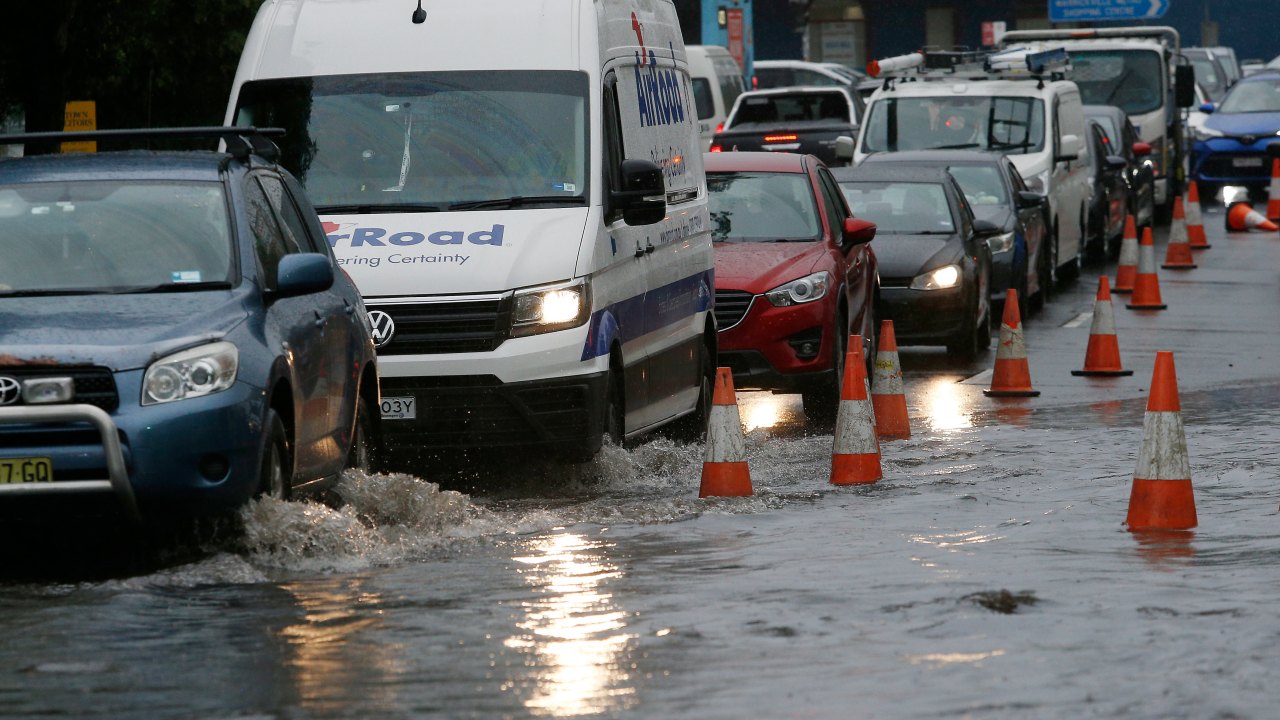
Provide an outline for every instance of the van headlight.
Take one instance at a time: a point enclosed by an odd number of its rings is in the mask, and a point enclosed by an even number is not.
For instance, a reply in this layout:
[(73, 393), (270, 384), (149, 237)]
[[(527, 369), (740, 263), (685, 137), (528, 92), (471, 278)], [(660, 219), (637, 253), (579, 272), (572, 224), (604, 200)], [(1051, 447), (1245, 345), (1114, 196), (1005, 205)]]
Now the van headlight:
[(145, 406), (210, 395), (230, 388), (235, 382), (238, 369), (238, 348), (230, 342), (215, 342), (170, 355), (152, 363), (144, 373), (141, 404)]
[(825, 270), (787, 283), (764, 293), (767, 300), (776, 307), (785, 307), (817, 301), (826, 295), (830, 286), (830, 276)]
[(511, 337), (521, 337), (573, 328), (583, 325), (589, 317), (591, 306), (589, 284), (583, 279), (572, 283), (518, 290), (514, 294), (512, 316)]
[(959, 284), (961, 277), (961, 271), (958, 265), (953, 264), (939, 268), (914, 278), (910, 286), (911, 289), (922, 290), (935, 290), (952, 288)]
[(1009, 251), (1014, 247), (1016, 232), (1010, 232), (991, 236), (986, 239), (992, 253), (996, 254)]

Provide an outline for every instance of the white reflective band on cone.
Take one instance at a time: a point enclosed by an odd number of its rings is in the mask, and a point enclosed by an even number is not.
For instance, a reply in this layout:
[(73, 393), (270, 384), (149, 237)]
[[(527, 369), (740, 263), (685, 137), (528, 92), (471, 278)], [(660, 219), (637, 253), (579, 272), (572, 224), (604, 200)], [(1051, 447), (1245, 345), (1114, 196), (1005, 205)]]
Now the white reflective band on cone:
[(878, 442), (875, 432), (874, 411), (870, 400), (844, 400), (838, 416), (835, 431), (833, 454), (863, 454), (878, 453)]
[(873, 367), (872, 393), (880, 395), (893, 395), (904, 394), (904, 383), (898, 353), (893, 351), (878, 351)]
[(1158, 412), (1148, 411), (1144, 418), (1144, 435), (1135, 475), (1136, 479), (1151, 480), (1190, 480), (1191, 472), (1181, 412)]
[(746, 460), (745, 442), (743, 437), (739, 412), (737, 405), (713, 405), (707, 435), (708, 439), (704, 462), (741, 462)]

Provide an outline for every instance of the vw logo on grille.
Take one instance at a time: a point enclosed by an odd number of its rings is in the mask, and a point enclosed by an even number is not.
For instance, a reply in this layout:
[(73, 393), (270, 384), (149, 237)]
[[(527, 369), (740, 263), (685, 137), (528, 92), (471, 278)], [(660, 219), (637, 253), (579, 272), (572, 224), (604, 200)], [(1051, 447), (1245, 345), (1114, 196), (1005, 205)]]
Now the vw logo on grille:
[(0, 406), (12, 405), (16, 403), (21, 396), (21, 383), (17, 380), (11, 377), (5, 376), (0, 376)]
[(386, 346), (391, 340), (395, 332), (395, 324), (393, 319), (388, 313), (378, 310), (373, 310), (368, 313), (369, 319), (372, 326), (372, 335), (376, 349), (380, 349)]

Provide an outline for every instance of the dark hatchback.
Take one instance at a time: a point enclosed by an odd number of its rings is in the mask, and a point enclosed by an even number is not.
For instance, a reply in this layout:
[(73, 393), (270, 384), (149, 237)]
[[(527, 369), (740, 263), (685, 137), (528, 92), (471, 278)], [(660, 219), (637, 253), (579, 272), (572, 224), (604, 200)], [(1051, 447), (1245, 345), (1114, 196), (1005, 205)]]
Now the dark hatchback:
[(1044, 196), (1029, 189), (1013, 162), (1003, 154), (990, 152), (945, 150), (924, 150), (869, 155), (862, 164), (866, 166), (894, 165), (946, 168), (959, 184), (976, 219), (995, 226), (985, 230), (992, 259), (991, 300), (1002, 305), (1010, 288), (1016, 289), (1023, 313), (1042, 305), (1052, 281), (1052, 271), (1045, 241), (1048, 235), (1047, 204)]
[[(178, 137), (225, 141), (229, 151), (120, 151), (23, 157), (0, 162), (0, 487), (0, 511), (13, 515), (37, 506), (70, 512), (150, 520), (223, 513), (262, 493), (279, 497), (329, 487), (346, 467), (366, 467), (377, 436), (378, 385), (373, 341), (361, 296), (334, 260), (315, 212), (297, 182), (271, 159), (274, 146), (250, 129), (205, 129), (184, 131), (112, 131), (76, 136), (101, 142)], [(3, 137), (5, 144), (46, 142), (49, 134)]]
[(990, 346), (992, 317), (990, 297), (991, 252), (986, 239), (999, 230), (996, 226), (976, 220), (962, 190), (947, 169), (865, 162), (858, 166), (832, 170), (855, 216), (876, 223), (878, 232), (872, 243), (880, 273), (881, 291), (880, 318), (894, 320), (897, 342), (907, 345), (946, 345), (950, 354), (969, 359)]
[[(1122, 158), (1125, 162), (1122, 174), (1128, 190), (1126, 212), (1134, 218), (1137, 227), (1151, 227), (1155, 218), (1155, 173), (1149, 158), (1152, 152), (1152, 145), (1139, 141), (1136, 129), (1123, 110), (1118, 107), (1106, 105), (1086, 105), (1083, 109), (1087, 121), (1096, 122), (1103, 132), (1106, 154)], [(1107, 249), (1114, 253), (1118, 248), (1118, 244)]]

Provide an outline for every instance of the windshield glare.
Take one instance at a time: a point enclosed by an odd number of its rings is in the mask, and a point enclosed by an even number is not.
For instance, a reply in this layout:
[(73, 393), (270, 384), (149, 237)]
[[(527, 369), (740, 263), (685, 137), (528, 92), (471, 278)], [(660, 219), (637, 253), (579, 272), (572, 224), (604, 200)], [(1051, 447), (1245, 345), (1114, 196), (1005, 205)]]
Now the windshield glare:
[(1129, 115), (1144, 114), (1158, 109), (1163, 105), (1162, 75), (1167, 71), (1159, 52), (1144, 50), (1102, 50), (1074, 51), (1070, 53), (1072, 68), (1069, 76), (1079, 87), (1083, 103), (1087, 105), (1117, 105)]
[(921, 97), (886, 98), (874, 103), (869, 114), (868, 127), (863, 137), (862, 152), (867, 153), (949, 148), (964, 149), (994, 149), (1010, 154), (1038, 153), (1044, 146), (1044, 115), (1043, 102), (1037, 98), (981, 96), (937, 96)]
[(316, 206), (373, 206), (394, 212), (395, 206), (438, 206), (518, 197), (564, 199), (563, 206), (584, 205), (588, 190), (587, 75), (578, 72), (510, 71), (377, 74), (267, 80), (245, 83), (239, 98), (236, 124), (287, 128), (288, 134), (281, 140), (282, 163), (302, 181)]
[(839, 183), (854, 216), (874, 222), (880, 234), (929, 234), (954, 232), (954, 225), (943, 185), (927, 183), (850, 181)]
[(173, 288), (196, 283), (229, 282), (232, 272), (232, 247), (227, 205), (221, 183), (197, 183), (85, 181), (0, 186), (0, 293), (119, 292)]
[(815, 200), (807, 175), (795, 173), (709, 173), (707, 177), (709, 210), (713, 240), (717, 242), (750, 242), (815, 241), (821, 235)]
[(1247, 81), (1238, 84), (1229, 92), (1219, 108), (1220, 113), (1280, 112), (1280, 83), (1273, 81)]

